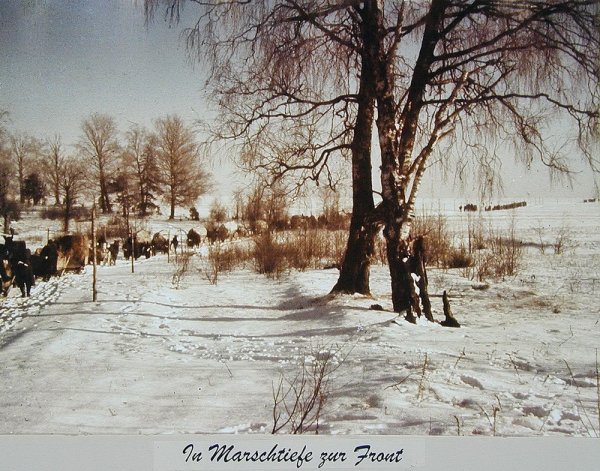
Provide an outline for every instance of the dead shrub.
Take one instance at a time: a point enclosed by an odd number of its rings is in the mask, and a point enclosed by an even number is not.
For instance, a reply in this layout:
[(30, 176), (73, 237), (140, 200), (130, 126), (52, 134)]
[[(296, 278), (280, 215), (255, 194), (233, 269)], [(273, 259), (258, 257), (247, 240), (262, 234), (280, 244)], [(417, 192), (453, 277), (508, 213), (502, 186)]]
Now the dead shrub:
[(513, 234), (508, 238), (503, 238), (499, 237), (492, 240), (491, 246), (491, 250), (497, 260), (494, 265), (495, 269), (495, 276), (500, 278), (507, 276), (515, 276), (517, 273), (521, 265), (523, 252), (521, 242), (516, 239)]
[[(412, 222), (411, 229), (411, 237), (415, 238), (419, 237), (423, 237), (424, 243), (426, 262), (428, 266), (434, 266), (440, 268), (460, 268), (470, 265), (472, 261), (467, 252), (463, 247), (457, 248), (453, 246), (453, 237), (448, 227), (447, 220), (442, 214), (434, 215), (416, 216)], [(377, 261), (383, 265), (387, 263), (386, 240), (381, 236), (376, 238), (375, 243), (375, 257)]]
[(309, 229), (289, 232), (284, 240), (283, 245), (288, 267), (289, 268), (303, 271), (310, 268), (316, 269), (334, 266), (339, 266), (344, 255), (345, 251), (347, 234), (343, 231), (332, 231), (324, 229)]
[(190, 260), (192, 253), (183, 253), (175, 258), (175, 270), (173, 274), (172, 281), (173, 286), (178, 290), (184, 277), (188, 272), (189, 268)]
[(253, 257), (256, 271), (261, 274), (265, 274), (267, 277), (276, 279), (280, 278), (286, 269), (286, 257), (284, 245), (277, 241), (273, 234), (269, 231), (256, 236), (253, 241), (254, 245), (253, 250)]
[(216, 286), (218, 279), (218, 274), (222, 271), (223, 263), (221, 259), (221, 244), (217, 244), (208, 247), (208, 256), (206, 260), (201, 269), (209, 283)]
[(564, 223), (558, 230), (555, 235), (552, 245), (555, 254), (562, 254), (566, 250), (575, 246), (573, 236), (573, 232), (569, 226)]
[(44, 219), (59, 220), (64, 218), (64, 208), (57, 206), (50, 206), (45, 208), (40, 211), (40, 217)]
[(343, 231), (331, 231), (324, 229), (310, 229), (306, 230), (298, 230), (275, 234), (266, 232), (254, 238), (254, 249), (252, 253), (256, 269), (259, 273), (278, 278), (284, 271), (294, 269), (302, 271), (309, 269), (317, 269), (340, 265), (345, 252), (347, 234)]
[(321, 235), (323, 232), (316, 229), (302, 231), (294, 231), (288, 234), (282, 246), (288, 266), (288, 267), (303, 271), (309, 268), (318, 268), (317, 264), (324, 252), (323, 247), (324, 241)]
[(107, 223), (99, 228), (98, 233), (104, 235), (107, 240), (116, 239), (120, 239), (125, 240), (129, 235), (128, 227), (127, 222), (123, 217), (117, 216), (112, 216), (107, 222)]
[(413, 221), (411, 229), (411, 236), (415, 238), (418, 237), (423, 237), (424, 241), (427, 264), (431, 266), (435, 266), (444, 268), (446, 267), (452, 251), (452, 238), (447, 226), (447, 219), (443, 216), (439, 214), (436, 216), (422, 216), (416, 217)]
[(481, 215), (478, 219), (475, 219), (469, 215), (468, 220), (468, 252), (472, 253), (476, 251), (486, 249), (486, 237), (483, 222)]
[(328, 231), (328, 243), (326, 253), (324, 256), (325, 262), (325, 266), (340, 266), (344, 257), (346, 249), (348, 237), (348, 231), (343, 230)]
[(545, 251), (548, 244), (546, 240), (546, 233), (547, 229), (539, 220), (537, 226), (534, 227), (533, 230), (537, 237), (538, 241), (538, 245), (539, 249), (542, 254), (545, 254)]
[(217, 284), (219, 274), (225, 272), (229, 272), (238, 267), (242, 266), (249, 260), (250, 256), (248, 250), (234, 245), (227, 245), (217, 243), (208, 247), (208, 254), (200, 270), (205, 276), (209, 283), (215, 285)]
[(450, 247), (448, 251), (443, 262), (443, 267), (452, 269), (457, 268), (467, 268), (472, 266), (474, 262), (472, 255), (468, 253), (467, 249), (464, 247), (456, 248)]
[[(62, 206), (49, 206), (40, 211), (40, 215), (43, 219), (58, 220), (64, 219), (65, 215), (65, 208)], [(82, 206), (76, 206), (71, 209), (71, 218), (77, 221), (86, 221), (91, 219), (91, 212), (89, 209)]]
[(332, 375), (343, 363), (349, 352), (344, 354), (341, 348), (317, 347), (304, 356), (295, 374), (290, 379), (281, 373), (277, 386), (273, 385), (273, 420), (272, 435), (283, 431), (290, 434), (301, 434), (311, 431), (318, 435), (323, 411), (332, 393)]
[(472, 252), (473, 262), (472, 266), (466, 268), (464, 274), (471, 279), (476, 279), (480, 281), (503, 278), (509, 276), (515, 276), (520, 268), (522, 263), (523, 253), (523, 247), (521, 241), (515, 238), (514, 224), (509, 230), (507, 235), (490, 231), (485, 240), (486, 248)]
[(211, 253), (210, 247), (209, 250), (209, 258), (213, 257), (219, 269), (219, 271), (228, 272), (245, 265), (251, 257), (248, 249), (244, 247), (233, 245), (225, 246), (223, 245), (218, 248), (218, 252)]

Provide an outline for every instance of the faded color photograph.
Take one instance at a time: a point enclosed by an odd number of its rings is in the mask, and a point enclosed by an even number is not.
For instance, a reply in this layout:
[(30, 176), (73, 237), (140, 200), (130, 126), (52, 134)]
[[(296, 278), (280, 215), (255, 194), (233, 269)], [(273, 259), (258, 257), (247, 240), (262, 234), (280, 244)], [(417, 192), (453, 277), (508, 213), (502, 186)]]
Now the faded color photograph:
[(391, 0), (80, 0), (0, 0), (0, 44), (0, 435), (277, 434), (544, 437), (600, 437), (600, 223), (599, 0)]

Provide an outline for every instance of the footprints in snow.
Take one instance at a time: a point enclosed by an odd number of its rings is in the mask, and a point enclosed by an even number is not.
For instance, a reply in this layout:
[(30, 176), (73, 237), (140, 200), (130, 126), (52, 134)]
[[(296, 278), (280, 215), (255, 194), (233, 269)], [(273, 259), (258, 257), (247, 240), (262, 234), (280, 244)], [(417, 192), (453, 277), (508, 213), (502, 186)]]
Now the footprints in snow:
[(120, 312), (124, 314), (126, 314), (138, 310), (138, 306), (134, 304), (128, 304), (120, 309)]
[(210, 343), (199, 343), (191, 339), (172, 339), (172, 344), (168, 347), (171, 352), (189, 355), (203, 359), (215, 359), (221, 361), (262, 361), (275, 362), (283, 365), (301, 360), (304, 356), (305, 350), (302, 346), (308, 341), (302, 338), (286, 340), (277, 342), (267, 341), (260, 338), (246, 339), (232, 339), (228, 337), (215, 336)]
[(30, 297), (26, 298), (21, 297), (19, 290), (11, 290), (8, 297), (2, 300), (0, 304), (0, 333), (4, 332), (10, 329), (24, 318), (39, 313), (44, 306), (54, 303), (58, 298), (65, 287), (71, 285), (72, 281), (68, 275), (67, 277), (53, 278), (46, 282), (38, 282), (33, 288)]

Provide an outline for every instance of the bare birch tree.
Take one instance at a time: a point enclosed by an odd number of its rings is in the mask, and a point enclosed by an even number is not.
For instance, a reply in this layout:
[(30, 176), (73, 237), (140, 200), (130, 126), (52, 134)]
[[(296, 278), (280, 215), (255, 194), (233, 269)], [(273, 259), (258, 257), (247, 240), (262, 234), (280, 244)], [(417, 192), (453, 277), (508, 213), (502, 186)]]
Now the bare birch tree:
[(74, 156), (70, 156), (63, 161), (61, 167), (61, 173), (59, 181), (60, 190), (63, 196), (64, 209), (63, 216), (63, 228), (64, 232), (69, 232), (70, 226), (70, 222), (73, 216), (73, 212), (75, 205), (87, 187), (87, 168), (84, 162)]
[(169, 219), (175, 219), (175, 209), (180, 206), (193, 204), (199, 197), (207, 191), (209, 182), (209, 175), (200, 166), (199, 159), (198, 146), (192, 129), (184, 124), (183, 120), (178, 116), (169, 115), (157, 120), (155, 124), (155, 135), (154, 140), (159, 178), (163, 191), (164, 199), (169, 203), (170, 209)]
[[(563, 175), (572, 170), (572, 156), (578, 154), (595, 173), (600, 169), (598, 158), (591, 150), (598, 140), (598, 53), (599, 49), (598, 0), (507, 1), (503, 0), (435, 0), (419, 2), (373, 0), (357, 1), (276, 1), (198, 2), (197, 23), (187, 31), (188, 46), (210, 64), (209, 89), (221, 108), (216, 138), (241, 141), (243, 159), (277, 176), (294, 170), (299, 181), (336, 178), (328, 171), (331, 156), (351, 152), (354, 208), (346, 261), (354, 260), (353, 270), (342, 268), (336, 290), (360, 290), (356, 279), (369, 282), (356, 260), (368, 258), (373, 233), (383, 223), (392, 283), (392, 299), (395, 311), (406, 312), (410, 321), (421, 312), (413, 275), (414, 254), (409, 232), (413, 210), (424, 173), (437, 160), (447, 163), (453, 155), (472, 158), (486, 185), (493, 181), (494, 169), (513, 152), (521, 156), (526, 166), (536, 159)], [(381, 203), (375, 208), (372, 197), (370, 140), (376, 111), (376, 133), (381, 154)], [(147, 11), (165, 4), (168, 18), (176, 21), (183, 11), (184, 0), (145, 0)], [(553, 137), (552, 128), (560, 125), (573, 132), (561, 141)]]
[(48, 141), (47, 146), (46, 146), (48, 150), (42, 163), (45, 178), (51, 189), (52, 196), (54, 197), (54, 205), (59, 206), (61, 202), (61, 187), (60, 182), (63, 162), (65, 158), (64, 153), (64, 149), (60, 135), (56, 135), (52, 140)]
[[(369, 293), (369, 269), (375, 231), (379, 228), (372, 218), (374, 206), (371, 172), (371, 145), (375, 104), (372, 61), (361, 66), (360, 56), (368, 52), (363, 46), (364, 37), (369, 35), (369, 24), (361, 24), (357, 1), (332, 2), (326, 1), (300, 2), (288, 0), (279, 2), (199, 2), (198, 22), (186, 32), (188, 49), (210, 67), (209, 88), (222, 112), (212, 130), (215, 140), (238, 142), (241, 163), (250, 170), (262, 172), (273, 182), (290, 175), (299, 188), (310, 182), (323, 183), (335, 188), (342, 176), (336, 162), (352, 160), (345, 173), (352, 178), (353, 211), (346, 254), (335, 291)], [(173, 21), (178, 20), (186, 1), (146, 0), (145, 5), (149, 18), (161, 4), (165, 7), (165, 15)]]
[(82, 133), (77, 146), (79, 150), (94, 171), (93, 176), (99, 191), (99, 203), (102, 213), (109, 213), (112, 211), (110, 199), (109, 184), (109, 180), (117, 165), (119, 153), (118, 132), (116, 124), (114, 120), (111, 116), (97, 113), (96, 112), (82, 122)]
[[(598, 79), (597, 56), (600, 45), (597, 23), (599, 1), (593, 0), (539, 2), (471, 1), (434, 0), (422, 5), (422, 20), (415, 24), (407, 4), (398, 5), (396, 18), (404, 18), (418, 27), (406, 29), (404, 21), (396, 23), (391, 33), (384, 20), (383, 2), (379, 2), (379, 58), (393, 58), (382, 61), (377, 80), (377, 126), (382, 158), (381, 176), (388, 261), (392, 278), (392, 293), (394, 309), (399, 312), (406, 311), (410, 321), (421, 310), (411, 274), (412, 250), (409, 234), (414, 205), (422, 178), (437, 150), (439, 157), (446, 160), (450, 149), (472, 155), (484, 175), (489, 175), (495, 164), (505, 159), (508, 153), (497, 144), (503, 141), (513, 141), (512, 151), (529, 164), (536, 158), (554, 171), (568, 173), (572, 164), (573, 147), (565, 151), (564, 142), (553, 142), (551, 132), (543, 132), (558, 123), (571, 129), (571, 137), (579, 144), (577, 150), (593, 171), (600, 170), (598, 159), (592, 154), (590, 145), (598, 136)], [(407, 39), (417, 46), (416, 53), (409, 57), (401, 46)]]
[(146, 216), (150, 210), (156, 207), (155, 200), (157, 194), (159, 190), (158, 171), (156, 155), (156, 151), (155, 136), (149, 134), (147, 130), (138, 125), (134, 125), (126, 132), (126, 144), (122, 158), (124, 167), (123, 171), (130, 176), (135, 183), (136, 193), (136, 206), (141, 216)]

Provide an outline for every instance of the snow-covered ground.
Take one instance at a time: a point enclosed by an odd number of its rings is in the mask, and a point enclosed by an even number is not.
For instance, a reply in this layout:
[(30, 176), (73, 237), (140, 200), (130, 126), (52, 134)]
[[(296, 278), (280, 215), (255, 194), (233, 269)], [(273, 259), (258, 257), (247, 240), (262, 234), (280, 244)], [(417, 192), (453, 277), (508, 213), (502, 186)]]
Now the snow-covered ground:
[[(91, 302), (91, 266), (82, 274), (69, 274), (35, 285), (30, 299), (21, 299), (17, 289), (0, 302), (0, 434), (88, 434), (269, 433), (272, 426), (273, 388), (282, 376), (293, 378), (302, 362), (319, 351), (332, 351), (338, 366), (330, 378), (331, 392), (321, 415), (320, 434), (475, 435), (528, 436), (551, 435), (598, 436), (600, 432), (597, 367), (600, 336), (600, 204), (548, 201), (509, 211), (482, 213), (485, 223), (498, 228), (515, 226), (517, 237), (532, 244), (526, 248), (523, 266), (516, 277), (482, 283), (462, 277), (461, 270), (429, 270), (429, 280), (436, 319), (442, 319), (442, 290), (450, 293), (453, 313), (463, 326), (459, 329), (444, 328), (436, 324), (408, 324), (392, 312), (387, 268), (374, 265), (371, 278), (373, 297), (327, 295), (338, 277), (335, 269), (289, 273), (280, 280), (270, 280), (247, 269), (221, 274), (216, 285), (211, 285), (201, 271), (202, 252), (193, 256), (187, 273), (176, 283), (176, 264), (162, 255), (135, 263), (135, 274), (123, 259), (113, 267), (98, 267), (98, 302)], [(566, 252), (557, 256), (550, 247), (544, 254), (535, 246), (541, 233), (550, 243), (561, 230), (570, 236)], [(18, 229), (22, 238), (44, 240), (46, 222), (28, 225), (26, 219)], [(469, 215), (448, 208), (448, 224), (455, 229), (467, 227)], [(369, 310), (374, 303), (382, 304), (384, 311)]]

